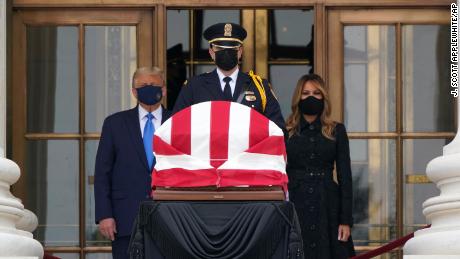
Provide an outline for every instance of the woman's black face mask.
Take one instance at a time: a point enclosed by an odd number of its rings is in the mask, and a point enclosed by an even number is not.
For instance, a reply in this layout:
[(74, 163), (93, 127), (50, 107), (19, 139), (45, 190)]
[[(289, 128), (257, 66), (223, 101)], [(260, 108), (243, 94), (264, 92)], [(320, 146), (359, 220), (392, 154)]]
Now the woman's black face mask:
[(300, 101), (298, 105), (299, 108), (302, 113), (308, 115), (317, 115), (321, 114), (324, 108), (324, 101), (323, 99), (319, 99), (313, 96), (310, 96), (305, 99), (301, 100)]
[(215, 62), (218, 67), (223, 70), (226, 71), (233, 70), (231, 69), (235, 68), (238, 63), (238, 50), (234, 49), (224, 49), (215, 52)]

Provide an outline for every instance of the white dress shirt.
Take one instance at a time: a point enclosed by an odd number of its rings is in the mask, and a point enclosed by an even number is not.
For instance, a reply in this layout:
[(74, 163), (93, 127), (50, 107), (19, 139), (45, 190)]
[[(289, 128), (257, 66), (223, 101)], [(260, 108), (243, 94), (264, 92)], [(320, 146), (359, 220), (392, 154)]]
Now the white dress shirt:
[[(235, 91), (236, 83), (236, 82), (239, 70), (239, 68), (238, 68), (229, 76), (232, 80), (229, 83), (231, 89), (232, 97)], [(224, 80), (222, 80), (226, 77), (219, 68), (216, 68), (217, 72), (221, 86), (222, 92), (224, 92), (225, 84), (226, 84)]]
[[(141, 105), (138, 105), (138, 112), (139, 116), (140, 128), (142, 137), (143, 139), (144, 129), (145, 125), (147, 121), (147, 117), (148, 111), (144, 109)], [(161, 126), (162, 116), (162, 106), (160, 105), (156, 110), (152, 111), (152, 115), (154, 116), (152, 120), (155, 130), (159, 128)]]

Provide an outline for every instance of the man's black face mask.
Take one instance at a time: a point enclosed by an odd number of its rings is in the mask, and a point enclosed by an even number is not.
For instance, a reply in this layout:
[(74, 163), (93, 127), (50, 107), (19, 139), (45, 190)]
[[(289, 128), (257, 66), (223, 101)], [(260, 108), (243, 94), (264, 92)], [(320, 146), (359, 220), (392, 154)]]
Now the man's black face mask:
[(149, 105), (154, 105), (161, 101), (162, 97), (162, 87), (160, 86), (150, 85), (146, 85), (136, 89), (138, 101), (144, 104)]
[(238, 50), (234, 49), (224, 49), (215, 52), (215, 62), (218, 67), (222, 70), (227, 71), (232, 70), (238, 63)]

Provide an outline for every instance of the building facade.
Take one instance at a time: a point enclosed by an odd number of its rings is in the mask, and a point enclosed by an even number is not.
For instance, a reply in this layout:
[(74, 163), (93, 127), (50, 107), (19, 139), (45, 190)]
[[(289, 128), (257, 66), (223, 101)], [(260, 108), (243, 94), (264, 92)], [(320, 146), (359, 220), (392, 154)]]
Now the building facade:
[[(269, 0), (265, 1), (151, 0), (10, 0), (0, 3), (1, 17), (7, 23), (0, 30), (0, 79), (0, 102), (0, 148), (4, 147), (7, 157), (18, 163), (22, 171), (22, 178), (13, 188), (14, 193), (39, 219), (39, 226), (34, 234), (48, 252), (64, 258), (110, 258), (110, 245), (98, 232), (94, 220), (94, 162), (103, 119), (109, 114), (135, 106), (135, 101), (131, 95), (131, 77), (136, 67), (156, 65), (166, 70), (168, 93), (167, 106), (172, 107), (185, 78), (214, 69), (208, 53), (208, 44), (202, 37), (203, 30), (216, 22), (232, 22), (242, 24), (248, 31), (241, 66), (244, 71), (252, 70), (271, 81), (285, 117), (289, 114), (292, 92), (300, 75), (314, 72), (326, 78), (332, 102), (332, 113), (335, 120), (344, 122), (349, 133), (354, 185), (354, 221), (353, 236), (358, 252), (367, 251), (416, 230), (426, 224), (421, 205), (424, 200), (440, 193), (424, 174), (426, 163), (442, 153), (442, 147), (453, 139), (456, 127), (456, 99), (450, 93), (450, 1), (365, 0)], [(381, 258), (400, 258), (402, 251), (394, 251)]]

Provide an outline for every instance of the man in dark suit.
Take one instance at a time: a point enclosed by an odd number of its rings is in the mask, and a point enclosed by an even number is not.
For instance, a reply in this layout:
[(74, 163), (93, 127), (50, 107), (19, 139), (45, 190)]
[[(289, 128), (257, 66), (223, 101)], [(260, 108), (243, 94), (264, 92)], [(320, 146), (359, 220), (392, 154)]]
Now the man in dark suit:
[(250, 74), (242, 73), (239, 69), (238, 62), (241, 58), (243, 50), (242, 44), (247, 34), (245, 29), (239, 25), (231, 23), (218, 23), (207, 28), (204, 32), (204, 37), (210, 44), (209, 53), (216, 64), (217, 68), (211, 72), (198, 75), (188, 80), (183, 87), (176, 101), (173, 111), (175, 113), (189, 106), (202, 102), (217, 100), (223, 100), (241, 103), (255, 109), (277, 124), (281, 128), (284, 130), (285, 126), (280, 107), (271, 87), (267, 80), (263, 80), (258, 76), (253, 74), (251, 70)]
[(102, 235), (112, 241), (112, 250), (113, 258), (128, 258), (128, 248), (132, 226), (141, 202), (150, 198), (151, 188), (151, 174), (155, 161), (152, 144), (154, 132), (171, 114), (161, 106), (161, 99), (166, 93), (163, 73), (158, 67), (150, 68), (144, 67), (137, 70), (133, 76), (132, 93), (138, 101), (138, 105), (132, 109), (116, 113), (107, 117), (104, 122), (96, 158), (95, 175), (95, 204), (96, 222)]

